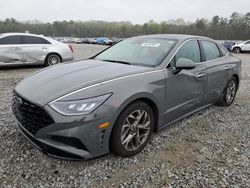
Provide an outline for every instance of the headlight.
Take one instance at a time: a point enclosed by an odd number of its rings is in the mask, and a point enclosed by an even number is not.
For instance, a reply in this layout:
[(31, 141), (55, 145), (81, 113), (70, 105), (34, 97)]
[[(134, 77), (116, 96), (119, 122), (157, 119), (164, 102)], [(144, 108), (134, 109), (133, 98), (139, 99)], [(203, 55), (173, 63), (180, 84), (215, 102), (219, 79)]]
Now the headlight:
[(112, 93), (108, 94), (92, 98), (80, 100), (68, 101), (56, 101), (49, 104), (51, 107), (59, 113), (63, 115), (81, 115), (88, 114), (92, 112), (107, 100), (111, 95), (111, 94)]

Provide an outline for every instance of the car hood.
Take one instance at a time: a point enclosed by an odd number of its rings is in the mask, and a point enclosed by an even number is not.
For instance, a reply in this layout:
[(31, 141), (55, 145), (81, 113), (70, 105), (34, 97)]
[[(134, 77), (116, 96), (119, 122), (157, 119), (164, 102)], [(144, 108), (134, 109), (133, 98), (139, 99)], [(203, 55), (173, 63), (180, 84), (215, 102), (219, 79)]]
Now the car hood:
[(15, 89), (17, 93), (26, 99), (38, 105), (42, 106), (64, 95), (87, 86), (123, 76), (125, 76), (148, 71), (152, 70), (154, 68), (147, 67), (128, 65), (116, 63), (107, 62), (96, 60), (85, 60), (77, 62), (62, 64), (47, 68), (37, 72), (19, 82)]

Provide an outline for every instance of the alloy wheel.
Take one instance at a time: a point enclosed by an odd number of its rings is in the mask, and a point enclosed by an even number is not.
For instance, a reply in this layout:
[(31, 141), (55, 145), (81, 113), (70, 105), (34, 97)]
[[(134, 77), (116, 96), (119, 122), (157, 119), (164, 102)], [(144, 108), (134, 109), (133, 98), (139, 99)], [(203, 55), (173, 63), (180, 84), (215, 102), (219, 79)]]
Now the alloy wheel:
[(240, 47), (239, 49), (238, 47), (234, 49), (235, 54), (236, 53), (240, 53), (241, 49), (240, 51)]
[(48, 59), (48, 64), (51, 65), (55, 65), (59, 63), (60, 63), (60, 58), (56, 55), (50, 55)]
[(126, 118), (126, 119), (122, 127), (121, 134), (121, 142), (123, 147), (128, 151), (133, 151), (138, 149), (147, 139), (149, 135), (150, 131), (150, 126), (151, 120), (150, 122), (150, 117), (146, 111), (142, 110), (137, 110), (133, 112)]

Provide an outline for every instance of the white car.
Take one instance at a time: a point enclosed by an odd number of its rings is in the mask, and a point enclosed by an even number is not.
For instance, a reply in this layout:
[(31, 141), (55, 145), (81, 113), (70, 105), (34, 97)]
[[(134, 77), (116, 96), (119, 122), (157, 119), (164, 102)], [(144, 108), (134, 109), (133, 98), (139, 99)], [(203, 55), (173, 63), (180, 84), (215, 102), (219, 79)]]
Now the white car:
[(250, 51), (250, 40), (240, 43), (236, 44), (231, 47), (231, 51), (236, 52), (234, 53), (238, 53), (246, 51)]
[(0, 35), (0, 65), (9, 65), (32, 64), (43, 64), (46, 66), (54, 65), (62, 62), (74, 60), (73, 49), (71, 45), (62, 43), (55, 40), (51, 38), (40, 35), (29, 34), (25, 33), (4, 33)]

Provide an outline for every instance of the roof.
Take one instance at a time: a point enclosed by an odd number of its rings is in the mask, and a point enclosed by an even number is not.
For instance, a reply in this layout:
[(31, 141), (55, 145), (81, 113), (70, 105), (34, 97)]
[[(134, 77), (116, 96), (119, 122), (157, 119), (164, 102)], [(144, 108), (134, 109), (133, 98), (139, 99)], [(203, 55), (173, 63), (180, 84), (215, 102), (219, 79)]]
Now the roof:
[(0, 36), (7, 36), (16, 35), (20, 35), (33, 36), (39, 36), (42, 37), (40, 36), (44, 37), (44, 35), (39, 35), (27, 33), (21, 33), (15, 32), (12, 32), (8, 33), (1, 33)]
[(209, 39), (209, 38), (201, 36), (190, 35), (180, 34), (152, 34), (154, 35), (149, 35), (137, 36), (139, 37), (154, 38), (160, 38), (175, 39), (181, 41), (187, 40), (189, 39), (198, 38)]

